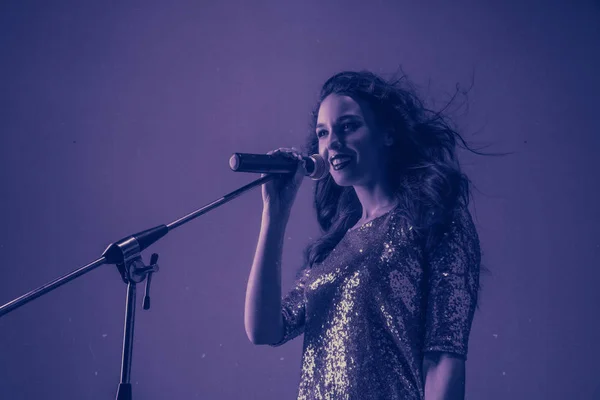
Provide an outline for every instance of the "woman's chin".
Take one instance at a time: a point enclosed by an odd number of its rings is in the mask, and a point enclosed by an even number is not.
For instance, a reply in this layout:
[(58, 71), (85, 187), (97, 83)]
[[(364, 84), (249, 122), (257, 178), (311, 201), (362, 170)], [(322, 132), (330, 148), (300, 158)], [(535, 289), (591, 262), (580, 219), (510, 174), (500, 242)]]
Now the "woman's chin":
[(337, 185), (343, 187), (352, 186), (355, 184), (356, 180), (351, 176), (346, 174), (342, 174), (334, 172), (331, 173), (331, 174), (334, 181)]

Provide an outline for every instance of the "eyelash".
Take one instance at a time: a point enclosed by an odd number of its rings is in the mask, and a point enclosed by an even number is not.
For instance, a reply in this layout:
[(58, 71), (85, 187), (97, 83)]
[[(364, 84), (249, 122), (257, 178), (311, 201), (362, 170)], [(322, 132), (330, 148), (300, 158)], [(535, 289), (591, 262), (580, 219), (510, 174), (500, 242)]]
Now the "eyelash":
[[(348, 127), (350, 128), (348, 129), (344, 129), (344, 131), (356, 129), (356, 128), (358, 124), (354, 122), (346, 122), (348, 123), (343, 123), (342, 126), (343, 128)], [(325, 130), (319, 130), (317, 133), (317, 137), (322, 137), (322, 133), (323, 134), (328, 132)]]

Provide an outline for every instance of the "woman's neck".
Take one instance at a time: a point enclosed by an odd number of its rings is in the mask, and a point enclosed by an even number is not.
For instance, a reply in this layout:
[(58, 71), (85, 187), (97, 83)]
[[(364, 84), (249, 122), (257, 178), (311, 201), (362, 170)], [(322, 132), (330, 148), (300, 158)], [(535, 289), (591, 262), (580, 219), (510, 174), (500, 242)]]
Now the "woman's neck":
[(362, 214), (361, 221), (367, 221), (387, 212), (397, 205), (397, 198), (390, 184), (380, 183), (379, 184), (356, 186), (354, 188), (362, 207)]

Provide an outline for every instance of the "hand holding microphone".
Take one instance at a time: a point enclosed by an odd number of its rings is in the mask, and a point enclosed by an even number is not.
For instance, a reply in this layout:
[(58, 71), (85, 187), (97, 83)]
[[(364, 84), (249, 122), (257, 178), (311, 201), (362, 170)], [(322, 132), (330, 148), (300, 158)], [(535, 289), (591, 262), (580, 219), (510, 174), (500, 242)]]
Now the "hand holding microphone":
[(274, 179), (262, 185), (262, 194), (265, 210), (272, 217), (288, 217), (296, 195), (305, 175), (315, 180), (324, 178), (328, 171), (328, 165), (320, 155), (314, 155), (310, 157), (302, 156), (299, 150), (295, 148), (280, 148), (265, 154), (257, 154), (235, 153), (230, 159), (230, 166), (232, 170), (239, 172), (254, 172), (261, 173), (261, 177), (268, 173), (281, 174)]
[[(231, 157), (229, 162), (232, 170), (238, 172), (273, 173), (294, 173), (299, 162), (304, 164), (306, 175), (315, 180), (319, 180), (325, 177), (328, 167), (326, 162), (321, 156), (317, 154), (310, 156), (302, 156), (300, 152), (295, 148), (290, 149), (286, 148), (280, 148), (276, 150), (265, 154), (234, 153)], [(285, 154), (292, 154), (296, 157), (288, 158)]]

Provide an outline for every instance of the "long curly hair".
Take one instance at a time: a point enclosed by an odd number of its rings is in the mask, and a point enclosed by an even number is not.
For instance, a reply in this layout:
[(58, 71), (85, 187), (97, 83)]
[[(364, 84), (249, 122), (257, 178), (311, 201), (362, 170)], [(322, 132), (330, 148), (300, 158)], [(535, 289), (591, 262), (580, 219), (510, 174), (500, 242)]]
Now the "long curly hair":
[[(390, 149), (392, 156), (387, 166), (390, 172), (404, 219), (411, 225), (426, 251), (433, 249), (440, 235), (449, 222), (454, 208), (460, 204), (468, 207), (470, 196), (470, 180), (461, 170), (456, 153), (457, 145), (476, 153), (453, 127), (448, 117), (443, 114), (444, 110), (436, 112), (427, 108), (406, 76), (386, 80), (368, 71), (353, 72), (348, 70), (337, 74), (328, 79), (322, 87), (319, 98), (311, 117), (311, 128), (305, 148), (309, 155), (318, 153), (318, 140), (315, 130), (319, 108), (324, 99), (331, 94), (346, 95), (370, 107), (380, 129), (391, 133), (394, 139)], [(348, 230), (358, 222), (362, 214), (362, 207), (352, 186), (342, 187), (336, 184), (329, 173), (326, 178), (316, 182), (314, 190), (314, 204), (322, 236), (307, 246), (304, 252), (304, 267), (308, 268), (323, 261), (340, 241)]]

